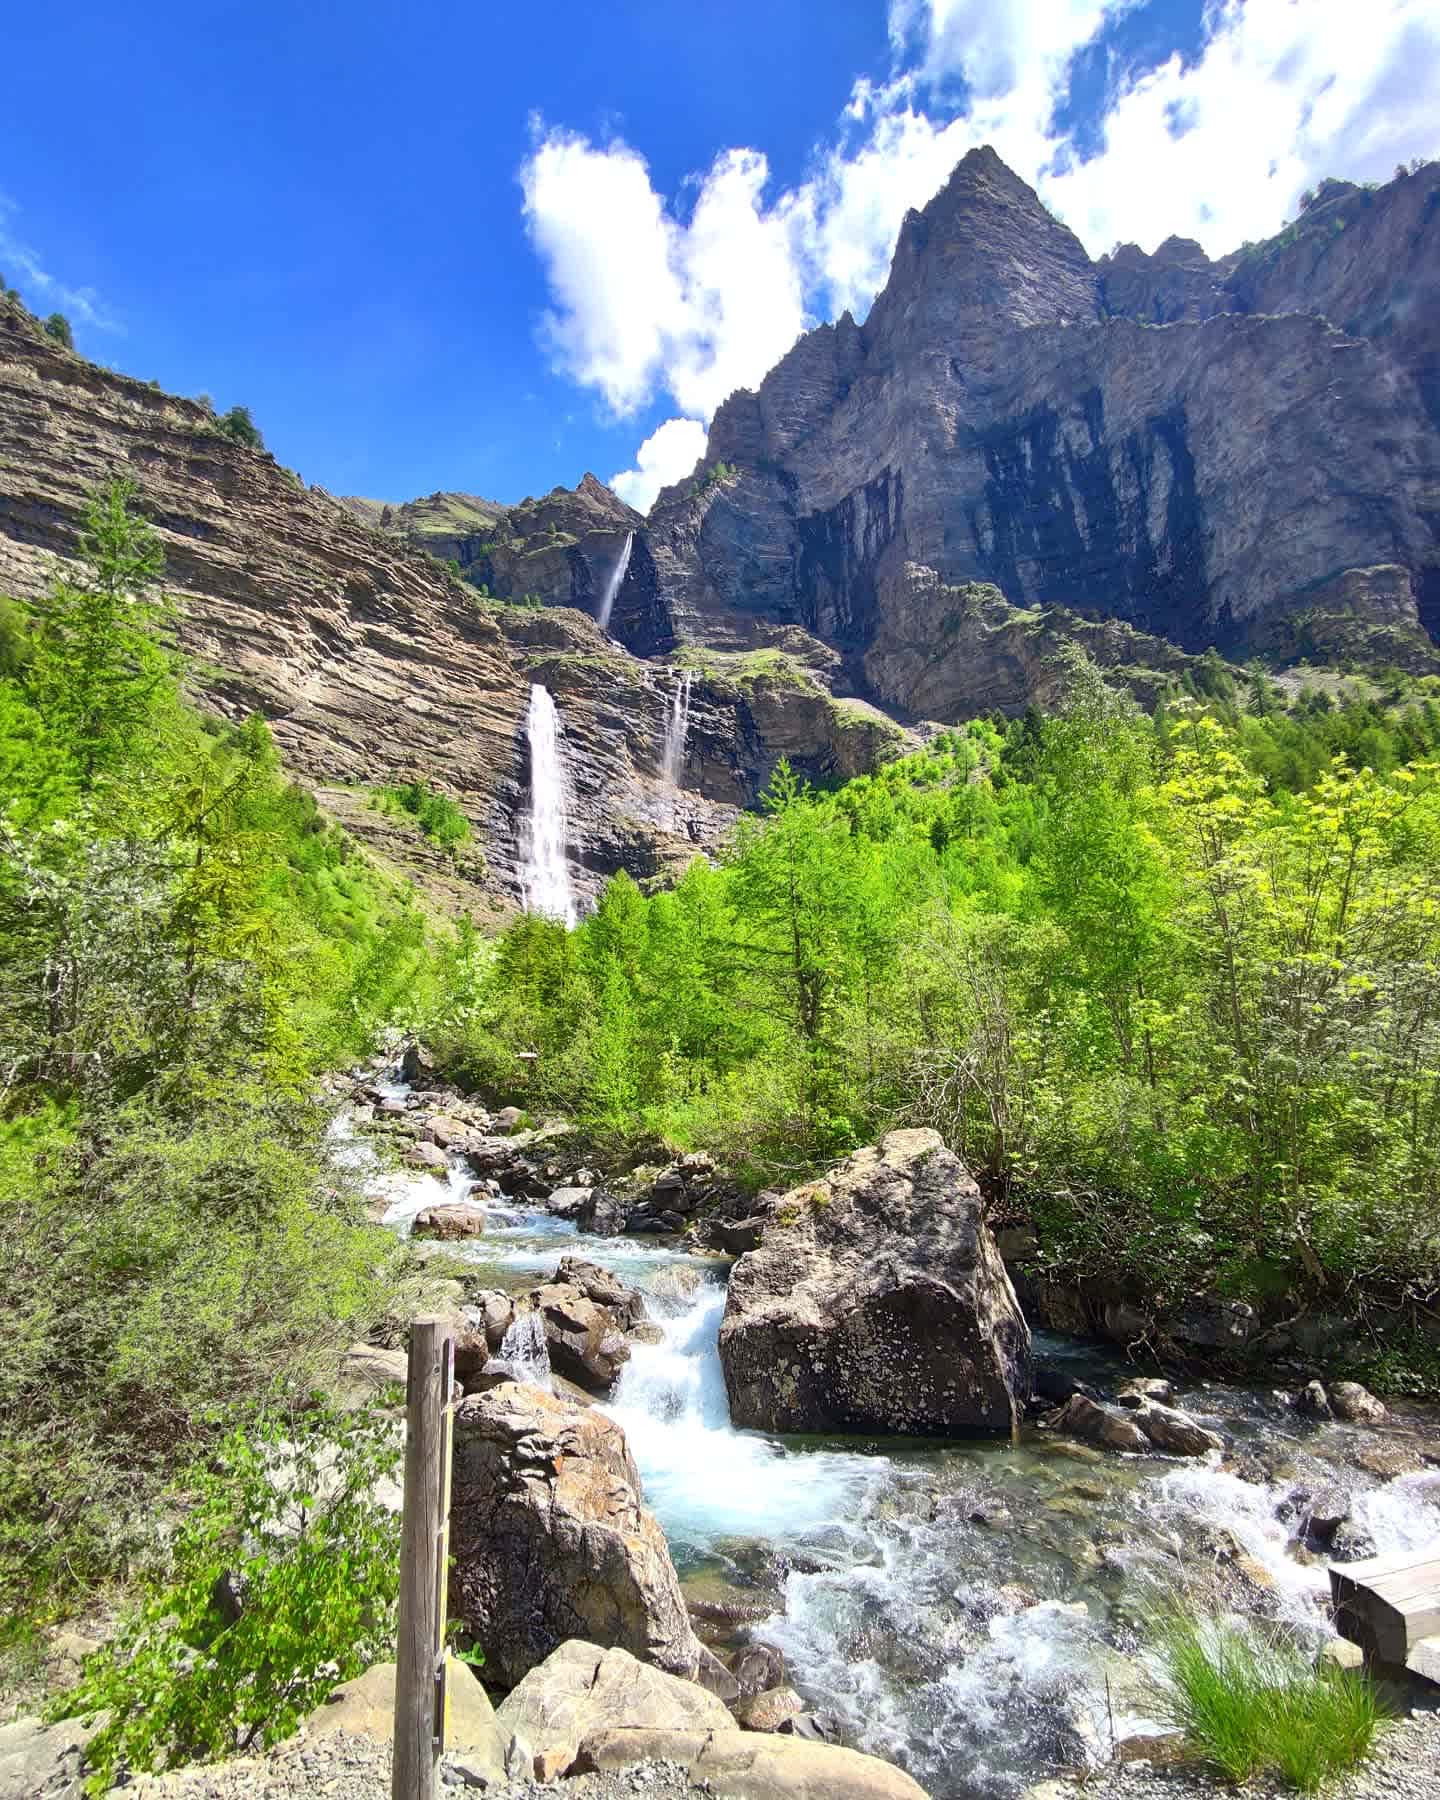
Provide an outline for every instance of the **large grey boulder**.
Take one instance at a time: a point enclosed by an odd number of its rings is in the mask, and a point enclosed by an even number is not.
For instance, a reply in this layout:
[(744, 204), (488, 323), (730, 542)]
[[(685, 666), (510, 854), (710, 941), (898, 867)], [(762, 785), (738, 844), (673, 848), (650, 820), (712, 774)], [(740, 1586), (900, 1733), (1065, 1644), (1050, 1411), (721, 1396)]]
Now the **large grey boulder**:
[(485, 1649), (487, 1678), (511, 1687), (571, 1638), (628, 1650), (636, 1657), (690, 1681), (702, 1658), (662, 1531), (641, 1500), (641, 1482), (621, 1427), (602, 1414), (533, 1387), (509, 1382), (463, 1400), (455, 1417), (451, 1539), (450, 1612), (468, 1624)]
[(733, 1731), (735, 1723), (723, 1702), (698, 1684), (669, 1675), (618, 1648), (606, 1649), (578, 1639), (561, 1645), (515, 1687), (496, 1712), (497, 1721), (503, 1732), (519, 1736), (532, 1750), (537, 1765), (562, 1774), (574, 1760), (582, 1740), (593, 1731), (626, 1726), (685, 1731)]
[(847, 1158), (830, 1176), (785, 1195), (774, 1207), (761, 1246), (743, 1255), (733, 1269), (719, 1342), (733, 1421), (738, 1426), (797, 1433), (836, 1430), (938, 1435), (1015, 1429), (1031, 1386), (1030, 1334), (984, 1216), (977, 1182), (933, 1130), (900, 1130)]

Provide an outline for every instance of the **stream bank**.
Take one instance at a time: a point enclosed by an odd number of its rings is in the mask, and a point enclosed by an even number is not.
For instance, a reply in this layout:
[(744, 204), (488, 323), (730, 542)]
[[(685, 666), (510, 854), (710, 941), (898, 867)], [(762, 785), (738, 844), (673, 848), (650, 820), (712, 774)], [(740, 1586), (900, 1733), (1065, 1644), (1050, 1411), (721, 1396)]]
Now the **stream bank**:
[[(840, 1740), (899, 1763), (940, 1800), (1015, 1800), (1037, 1781), (1103, 1763), (1120, 1743), (1155, 1732), (1143, 1665), (1147, 1599), (1179, 1581), (1196, 1600), (1282, 1623), (1319, 1645), (1327, 1635), (1328, 1557), (1417, 1548), (1440, 1535), (1440, 1430), (1424, 1407), (1397, 1405), (1383, 1429), (1304, 1417), (1279, 1393), (1204, 1380), (1180, 1381), (1177, 1402), (1224, 1442), (1207, 1457), (1121, 1456), (1024, 1424), (1014, 1441), (794, 1436), (734, 1429), (716, 1345), (730, 1262), (672, 1235), (600, 1236), (547, 1209), (547, 1194), (490, 1192), (471, 1162), (503, 1167), (504, 1156), (444, 1151), (444, 1167), (387, 1169), (349, 1125), (340, 1127), (345, 1156), (355, 1159), (389, 1226), (405, 1235), (429, 1207), (480, 1203), (489, 1215), (479, 1237), (444, 1244), (444, 1258), (473, 1289), (530, 1289), (572, 1254), (612, 1271), (644, 1293), (655, 1341), (635, 1342), (605, 1412), (623, 1426), (701, 1638), (722, 1654), (756, 1643), (773, 1646), (807, 1707), (834, 1720)], [(1035, 1334), (1040, 1364), (1110, 1394), (1136, 1371), (1114, 1348), (1055, 1333)], [(391, 1079), (385, 1097), (407, 1121), (423, 1109), (406, 1084)], [(1349, 1530), (1339, 1546), (1318, 1542), (1311, 1523), (1324, 1512)], [(555, 1165), (556, 1192), (573, 1191), (572, 1170)]]

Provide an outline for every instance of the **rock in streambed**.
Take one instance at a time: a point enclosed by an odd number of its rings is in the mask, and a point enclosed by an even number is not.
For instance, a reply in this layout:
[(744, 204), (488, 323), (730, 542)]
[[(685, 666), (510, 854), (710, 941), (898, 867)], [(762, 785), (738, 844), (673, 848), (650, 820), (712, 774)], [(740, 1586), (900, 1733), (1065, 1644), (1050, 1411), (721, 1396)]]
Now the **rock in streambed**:
[(1016, 1429), (1031, 1386), (1030, 1334), (985, 1220), (978, 1184), (933, 1130), (903, 1130), (847, 1158), (830, 1176), (787, 1194), (774, 1206), (760, 1246), (740, 1257), (732, 1273), (719, 1343), (734, 1424), (790, 1432), (853, 1431), (939, 1435)]

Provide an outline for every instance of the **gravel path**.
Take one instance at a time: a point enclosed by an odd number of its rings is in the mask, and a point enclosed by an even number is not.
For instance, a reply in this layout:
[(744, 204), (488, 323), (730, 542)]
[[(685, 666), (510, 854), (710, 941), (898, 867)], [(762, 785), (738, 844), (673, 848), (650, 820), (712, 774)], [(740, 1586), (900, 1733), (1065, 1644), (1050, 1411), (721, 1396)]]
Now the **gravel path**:
[[(192, 1769), (161, 1777), (145, 1777), (111, 1793), (129, 1800), (390, 1800), (390, 1747), (356, 1736), (334, 1732), (312, 1741), (286, 1744), (263, 1756)], [(648, 1762), (615, 1774), (591, 1775), (545, 1784), (523, 1779), (481, 1789), (469, 1786), (447, 1760), (442, 1763), (441, 1794), (456, 1797), (483, 1792), (485, 1800), (650, 1800), (692, 1799), (709, 1788), (693, 1788), (678, 1764)]]
[[(390, 1800), (390, 1747), (339, 1733), (281, 1747), (267, 1755), (161, 1777), (148, 1777), (116, 1792), (131, 1800)], [(1440, 1800), (1440, 1707), (1418, 1711), (1388, 1728), (1371, 1763), (1326, 1791), (1326, 1800)], [(1293, 1791), (1264, 1781), (1238, 1790), (1194, 1766), (1116, 1765), (1080, 1780), (1051, 1780), (1029, 1790), (1040, 1800), (1225, 1800), (1295, 1800)], [(699, 1792), (675, 1763), (645, 1763), (622, 1772), (543, 1783), (522, 1779), (483, 1789), (485, 1800), (693, 1800)], [(442, 1764), (441, 1793), (456, 1798), (475, 1792), (448, 1764)]]
[[(1375, 1754), (1366, 1766), (1325, 1789), (1325, 1800), (1440, 1800), (1440, 1705), (1419, 1708), (1390, 1726), (1380, 1737)], [(1249, 1800), (1295, 1800), (1294, 1789), (1264, 1781), (1237, 1790), (1219, 1778), (1193, 1766), (1181, 1764), (1164, 1766), (1141, 1763), (1113, 1766), (1082, 1781), (1059, 1780), (1041, 1784), (1029, 1791), (1041, 1800), (1164, 1800), (1223, 1800), (1224, 1795)]]

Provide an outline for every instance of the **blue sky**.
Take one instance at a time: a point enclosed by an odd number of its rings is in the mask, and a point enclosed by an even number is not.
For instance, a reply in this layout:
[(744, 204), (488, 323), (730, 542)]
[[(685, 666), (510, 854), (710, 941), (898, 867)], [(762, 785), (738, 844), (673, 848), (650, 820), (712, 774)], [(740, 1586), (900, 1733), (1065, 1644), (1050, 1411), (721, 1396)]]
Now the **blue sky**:
[(722, 10), (654, 3), (513, 5), (198, 3), (117, 7), (76, 0), (62, 9), (11, 9), (0, 152), (0, 270), (38, 311), (67, 310), (84, 353), (173, 390), (249, 404), (279, 459), (332, 490), (399, 499), (445, 486), (512, 500), (594, 470), (640, 504), (693, 463), (712, 409), (732, 386), (756, 381), (806, 324), (870, 304), (906, 206), (923, 203), (970, 144), (991, 140), (1098, 254), (1123, 237), (1152, 245), (1171, 230), (1200, 236), (1215, 253), (1280, 226), (1301, 188), (1329, 172), (1383, 179), (1400, 157), (1439, 154), (1440, 26), (1432, 0), (1371, 0), (1362, 13), (1344, 0), (812, 0), (729, 0)]

